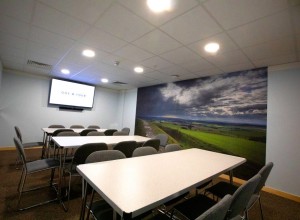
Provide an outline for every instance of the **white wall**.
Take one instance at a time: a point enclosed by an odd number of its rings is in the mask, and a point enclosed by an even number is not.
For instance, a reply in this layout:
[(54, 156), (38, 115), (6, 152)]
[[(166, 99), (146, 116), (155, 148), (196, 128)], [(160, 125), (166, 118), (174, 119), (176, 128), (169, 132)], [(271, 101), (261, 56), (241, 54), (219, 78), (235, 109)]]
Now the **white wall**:
[(2, 81), (3, 67), (1, 60), (0, 61), (0, 89), (1, 87)]
[(268, 104), (267, 127), (267, 140), (266, 161), (274, 161), (274, 166), (266, 185), (273, 188), (295, 195), (300, 196), (300, 180), (299, 176), (300, 166), (300, 98), (300, 63), (295, 63), (293, 64), (269, 67), (268, 72)]
[[(71, 111), (62, 111), (55, 107), (48, 107), (48, 98), (50, 79), (45, 77), (40, 77), (16, 73), (5, 70), (3, 72), (2, 85), (0, 88), (0, 147), (14, 146), (13, 143), (13, 138), (15, 134), (13, 129), (15, 125), (19, 126), (24, 137), (24, 142), (29, 141), (36, 141), (42, 139), (41, 127), (47, 127), (51, 124), (62, 124), (68, 127), (73, 124), (80, 124), (87, 126), (91, 124), (95, 124), (99, 125), (103, 128), (115, 128), (119, 129), (123, 126), (122, 117), (118, 116), (119, 109), (118, 108), (120, 100), (120, 92), (118, 91), (97, 87), (95, 93), (94, 106), (92, 110), (85, 110), (81, 112)], [(122, 105), (127, 108), (125, 104)]]

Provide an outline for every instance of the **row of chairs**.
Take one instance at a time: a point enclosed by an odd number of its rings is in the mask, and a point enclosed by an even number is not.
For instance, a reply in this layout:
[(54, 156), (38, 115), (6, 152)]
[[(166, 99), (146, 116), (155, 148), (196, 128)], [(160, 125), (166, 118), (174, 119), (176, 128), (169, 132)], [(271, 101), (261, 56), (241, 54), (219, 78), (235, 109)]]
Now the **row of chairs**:
[[(58, 124), (55, 124), (48, 126), (48, 128), (67, 128), (63, 125)], [(71, 125), (70, 128), (77, 129), (84, 129), (85, 127), (82, 125)], [(97, 129), (100, 129), (100, 126), (96, 125), (90, 125), (86, 128)]]

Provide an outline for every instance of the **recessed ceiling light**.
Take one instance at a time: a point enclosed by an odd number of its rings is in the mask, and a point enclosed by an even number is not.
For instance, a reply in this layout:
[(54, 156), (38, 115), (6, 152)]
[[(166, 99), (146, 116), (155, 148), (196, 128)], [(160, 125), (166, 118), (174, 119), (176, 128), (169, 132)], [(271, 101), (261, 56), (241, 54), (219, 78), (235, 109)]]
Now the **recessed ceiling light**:
[(83, 50), (82, 53), (83, 56), (90, 57), (94, 57), (95, 56), (95, 52), (92, 50), (86, 49), (88, 50)]
[(206, 44), (204, 48), (206, 52), (211, 53), (216, 53), (219, 49), (220, 47), (218, 43), (213, 42), (211, 43)]
[(108, 79), (104, 78), (103, 79), (102, 77), (101, 82), (106, 83), (108, 83)]
[(136, 73), (143, 73), (144, 71), (143, 67), (137, 66), (139, 67), (135, 67), (134, 70)]
[(172, 7), (172, 0), (147, 0), (147, 4), (148, 6), (153, 12), (158, 13), (165, 11), (170, 11)]
[(70, 71), (67, 69), (61, 69), (61, 73), (66, 74), (70, 74)]

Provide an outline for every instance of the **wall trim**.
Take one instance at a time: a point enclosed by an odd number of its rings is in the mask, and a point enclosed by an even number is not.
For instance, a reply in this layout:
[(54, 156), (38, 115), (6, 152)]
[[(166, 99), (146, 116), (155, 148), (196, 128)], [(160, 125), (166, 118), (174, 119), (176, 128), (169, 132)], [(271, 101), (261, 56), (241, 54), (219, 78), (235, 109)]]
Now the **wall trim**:
[[(264, 186), (262, 190), (262, 191), (270, 193), (274, 195), (276, 195), (284, 198), (287, 199), (300, 203), (300, 196), (299, 196), (285, 192), (266, 186)], [(234, 177), (233, 180), (234, 183), (241, 184), (245, 183), (247, 181)], [(219, 177), (225, 180), (229, 181), (229, 176), (224, 174), (223, 174)]]

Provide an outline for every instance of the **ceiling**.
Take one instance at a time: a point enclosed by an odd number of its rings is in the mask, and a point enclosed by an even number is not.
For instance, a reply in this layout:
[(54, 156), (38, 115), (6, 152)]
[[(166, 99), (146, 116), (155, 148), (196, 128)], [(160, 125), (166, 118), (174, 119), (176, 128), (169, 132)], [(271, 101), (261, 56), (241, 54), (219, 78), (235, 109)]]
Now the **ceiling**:
[[(173, 9), (167, 12), (156, 14), (149, 10), (144, 0), (0, 0), (0, 58), (5, 69), (52, 77), (57, 77), (120, 90), (147, 86), (242, 70), (300, 61), (300, 0), (229, 0), (225, 1), (213, 0), (176, 0)], [(217, 54), (211, 55), (204, 52), (203, 47), (206, 43), (212, 41), (220, 42), (220, 49)], [(82, 50), (88, 48), (95, 50), (96, 54), (95, 58), (86, 58), (81, 55)], [(144, 66), (144, 74), (135, 74), (133, 68), (138, 65)], [(71, 73), (65, 76), (59, 71), (63, 68), (68, 68)], [(107, 78), (110, 82), (104, 85), (100, 78)], [(34, 65), (36, 62), (48, 65)], [(127, 84), (119, 84), (113, 82), (122, 82)], [(120, 65), (114, 65), (117, 60)]]

